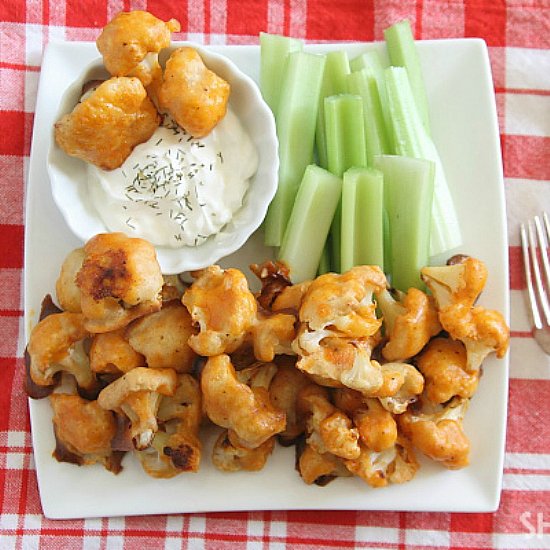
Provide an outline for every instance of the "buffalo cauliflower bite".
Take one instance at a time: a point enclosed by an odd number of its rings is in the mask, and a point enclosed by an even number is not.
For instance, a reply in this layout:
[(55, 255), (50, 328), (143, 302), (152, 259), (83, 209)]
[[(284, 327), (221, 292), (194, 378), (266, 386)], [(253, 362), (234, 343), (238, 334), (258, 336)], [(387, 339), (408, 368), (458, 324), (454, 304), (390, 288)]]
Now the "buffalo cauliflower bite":
[(89, 353), (90, 365), (93, 372), (100, 373), (121, 374), (129, 371), (136, 367), (142, 366), (146, 366), (146, 362), (144, 356), (134, 350), (130, 345), (124, 335), (124, 329), (118, 329), (118, 330), (106, 333), (96, 334), (93, 338)]
[(228, 356), (223, 354), (209, 358), (202, 370), (200, 383), (203, 397), (205, 411), (211, 421), (220, 426), (229, 429), (229, 436), (233, 445), (237, 447), (254, 448), (259, 446), (272, 436), (283, 431), (286, 425), (285, 412), (273, 406), (270, 400), (268, 391), (263, 387), (251, 387), (239, 381), (234, 368)]
[(225, 472), (246, 471), (258, 471), (263, 468), (274, 448), (275, 438), (271, 437), (254, 449), (239, 447), (233, 445), (226, 429), (224, 430), (217, 439), (214, 445), (212, 455), (212, 461), (215, 467), (220, 470)]
[(284, 445), (292, 444), (298, 436), (302, 434), (305, 428), (305, 417), (297, 412), (297, 397), (301, 389), (310, 384), (311, 380), (304, 373), (292, 366), (279, 366), (275, 375), (269, 386), (269, 392), (271, 401), (273, 405), (284, 411), (286, 415), (286, 429), (278, 434), (279, 441)]
[(76, 276), (82, 265), (85, 255), (84, 248), (77, 248), (69, 253), (63, 262), (59, 276), (56, 282), (56, 294), (59, 305), (63, 311), (68, 311), (77, 313), (81, 312), (81, 292), (76, 282)]
[(259, 315), (257, 320), (251, 328), (251, 336), (256, 359), (267, 362), (272, 361), (276, 355), (294, 355), (291, 345), (295, 335), (295, 325), (296, 319), (294, 315), (282, 313), (268, 315)]
[(174, 19), (164, 22), (146, 11), (134, 10), (130, 12), (120, 12), (104, 27), (96, 42), (97, 48), (103, 57), (104, 65), (112, 76), (134, 76), (140, 79), (144, 86), (148, 86), (154, 78), (161, 76), (162, 71), (158, 61), (158, 52), (162, 49), (170, 46), (171, 34), (180, 30), (180, 23)]
[(360, 451), (358, 443), (359, 435), (357, 429), (352, 427), (352, 420), (331, 404), (327, 390), (315, 384), (311, 384), (301, 389), (297, 397), (299, 410), (307, 414), (306, 427), (307, 438), (306, 443), (322, 454), (328, 452), (342, 458), (350, 459), (358, 457)]
[(231, 353), (241, 346), (245, 339), (249, 330), (256, 321), (257, 305), (253, 295), (249, 290), (247, 281), (243, 273), (236, 269), (222, 269), (218, 266), (214, 265), (194, 274), (195, 280), (182, 296), (182, 302), (188, 310), (194, 322), (199, 325), (199, 333), (191, 336), (188, 341), (189, 346), (197, 353), (204, 356), (213, 356), (225, 353)]
[(151, 445), (144, 450), (136, 451), (137, 456), (146, 472), (153, 477), (160, 478), (170, 478), (184, 472), (198, 472), (200, 464), (202, 447), (199, 437), (199, 431), (202, 418), (202, 398), (198, 382), (189, 374), (179, 374), (177, 378), (177, 385), (174, 394), (170, 396), (162, 396), (157, 414), (159, 428), (153, 438)]
[(407, 410), (404, 414), (397, 416), (399, 428), (417, 449), (430, 458), (439, 462), (448, 469), (459, 469), (468, 465), (469, 461), (470, 442), (464, 431), (462, 422), (469, 403), (468, 399), (454, 397), (449, 403), (442, 405), (434, 405), (426, 400), (418, 411)]
[(88, 393), (92, 393), (97, 390), (97, 381), (90, 367), (89, 359), (85, 347), (85, 341), (90, 335), (85, 325), (85, 318), (81, 313), (63, 312), (46, 316), (32, 330), (27, 348), (30, 359), (30, 375), (33, 382), (40, 386), (50, 386), (55, 384), (57, 380), (56, 373), (65, 372), (73, 375), (79, 388)]
[(467, 358), (465, 346), (460, 341), (442, 337), (431, 340), (421, 353), (416, 359), (416, 365), (425, 378), (425, 395), (431, 402), (439, 404), (447, 402), (454, 396), (468, 398), (472, 397), (477, 389), (480, 371), (472, 372), (467, 372)]
[(188, 338), (195, 334), (191, 318), (185, 307), (179, 301), (172, 301), (163, 305), (160, 311), (152, 313), (134, 321), (126, 328), (126, 334), (129, 343), (132, 348), (145, 356), (148, 366), (154, 368), (172, 368), (180, 373), (191, 372), (196, 354), (187, 343)]
[(161, 86), (158, 91), (159, 106), (171, 115), (181, 127), (196, 138), (203, 137), (210, 133), (226, 114), (228, 100), (230, 93), (230, 86), (228, 82), (206, 67), (200, 55), (194, 48), (186, 46), (176, 49), (167, 61)]
[(372, 398), (367, 398), (361, 407), (354, 411), (353, 416), (353, 421), (359, 433), (361, 442), (368, 448), (376, 452), (380, 452), (391, 447), (395, 444), (398, 435), (396, 422), (392, 414), (381, 405), (378, 399)]
[(381, 368), (387, 378), (399, 380), (397, 391), (393, 391), (389, 394), (378, 393), (379, 400), (383, 407), (395, 414), (400, 414), (404, 412), (410, 404), (415, 402), (424, 389), (424, 379), (421, 373), (412, 365), (405, 363), (384, 363)]
[(116, 424), (113, 413), (102, 409), (96, 401), (88, 401), (77, 395), (55, 393), (50, 396), (50, 401), (53, 411), (53, 422), (56, 441), (56, 449), (53, 456), (59, 461), (75, 463), (79, 465), (102, 464), (108, 470), (117, 473), (121, 470), (120, 461), (122, 457), (121, 453), (113, 452), (111, 443), (116, 431)]
[(91, 333), (108, 332), (125, 326), (138, 317), (161, 309), (161, 292), (163, 280), (153, 245), (142, 239), (128, 237), (122, 233), (106, 233), (94, 236), (85, 245), (85, 257), (82, 267), (77, 275), (77, 284), (81, 291), (82, 312), (86, 318), (85, 326)]
[(390, 483), (403, 483), (409, 481), (414, 477), (419, 466), (413, 451), (410, 445), (405, 439), (399, 438), (394, 445), (381, 451), (374, 451), (361, 444), (361, 453), (357, 459), (349, 460), (345, 460), (344, 462), (349, 471), (358, 476), (371, 486), (377, 488), (386, 486)]
[(71, 113), (65, 115), (55, 123), (55, 142), (68, 154), (95, 165), (104, 170), (110, 170), (120, 167), (131, 153), (135, 146), (148, 140), (159, 126), (160, 118), (144, 87), (137, 78), (114, 77), (102, 83), (87, 97), (77, 104)]
[(125, 415), (131, 420), (130, 433), (135, 448), (139, 450), (145, 449), (150, 445), (158, 427), (156, 415), (162, 395), (173, 395), (176, 389), (177, 379), (176, 371), (169, 369), (153, 369), (145, 367), (136, 367), (104, 388), (98, 396), (98, 403), (104, 410), (111, 410)]
[(382, 350), (383, 357), (388, 361), (402, 361), (414, 356), (421, 351), (430, 338), (442, 331), (433, 299), (429, 297), (422, 291), (411, 287), (401, 299), (396, 300), (389, 291), (385, 289), (376, 295), (376, 301), (382, 312), (384, 326), (388, 340)]
[(343, 460), (336, 456), (329, 453), (320, 453), (310, 445), (306, 443), (297, 447), (297, 453), (296, 468), (305, 483), (309, 485), (314, 484), (320, 486), (324, 486), (337, 477), (351, 477), (351, 474), (344, 464)]

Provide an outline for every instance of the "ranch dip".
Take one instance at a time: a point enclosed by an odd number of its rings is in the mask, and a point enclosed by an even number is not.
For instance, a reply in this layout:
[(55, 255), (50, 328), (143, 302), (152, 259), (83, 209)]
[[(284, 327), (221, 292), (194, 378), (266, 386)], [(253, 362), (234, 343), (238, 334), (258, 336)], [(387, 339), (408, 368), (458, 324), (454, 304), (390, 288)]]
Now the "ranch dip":
[(131, 236), (144, 238), (156, 245), (174, 248), (199, 245), (226, 225), (241, 206), (250, 182), (258, 167), (258, 154), (251, 140), (236, 115), (229, 108), (225, 116), (209, 135), (203, 138), (195, 138), (187, 133), (166, 115), (163, 122), (148, 141), (137, 146), (121, 167), (110, 172), (88, 164), (88, 188), (94, 206), (110, 231), (121, 231)]

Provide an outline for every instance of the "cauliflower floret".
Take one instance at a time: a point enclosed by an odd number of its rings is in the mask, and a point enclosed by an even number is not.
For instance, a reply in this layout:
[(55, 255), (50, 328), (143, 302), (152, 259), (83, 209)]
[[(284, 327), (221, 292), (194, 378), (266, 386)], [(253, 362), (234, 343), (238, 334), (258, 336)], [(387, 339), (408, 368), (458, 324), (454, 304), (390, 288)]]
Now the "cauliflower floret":
[(151, 443), (158, 428), (156, 415), (162, 395), (173, 395), (176, 389), (177, 379), (176, 371), (169, 369), (155, 369), (144, 367), (136, 367), (104, 388), (98, 396), (98, 403), (104, 410), (111, 410), (126, 415), (131, 421), (130, 433), (135, 448), (139, 450), (147, 448)]
[(424, 388), (424, 379), (422, 375), (414, 366), (404, 363), (386, 363), (381, 367), (386, 376), (393, 378), (393, 373), (396, 373), (402, 381), (399, 385), (398, 389), (390, 394), (383, 395), (379, 393), (380, 402), (384, 408), (395, 414), (400, 414), (404, 412), (410, 404), (416, 401)]
[(245, 276), (238, 269), (229, 269), (223, 270), (218, 266), (214, 265), (194, 274), (196, 278), (194, 282), (183, 295), (182, 302), (187, 308), (194, 322), (199, 325), (199, 333), (191, 336), (188, 341), (189, 346), (197, 353), (204, 356), (212, 356), (235, 351), (244, 341), (249, 330), (256, 322), (257, 305), (253, 295), (250, 291)]
[(134, 10), (129, 12), (120, 12), (104, 27), (96, 42), (98, 50), (103, 56), (103, 60), (106, 68), (114, 76), (134, 76), (139, 78), (144, 86), (148, 86), (154, 78), (159, 76), (162, 71), (158, 61), (158, 53), (161, 49), (170, 47), (171, 33), (180, 31), (180, 25), (177, 20), (171, 19), (166, 23), (146, 11)]
[(57, 373), (66, 372), (73, 375), (79, 388), (91, 396), (98, 388), (97, 381), (90, 367), (88, 356), (85, 349), (84, 342), (90, 335), (85, 325), (85, 317), (80, 313), (62, 312), (49, 315), (42, 319), (32, 330), (27, 348), (30, 361), (29, 373), (33, 382), (40, 386), (49, 386), (56, 385), (59, 380)]
[(88, 330), (95, 333), (108, 332), (125, 326), (135, 319), (152, 312), (157, 311), (161, 308), (161, 292), (163, 280), (153, 245), (142, 239), (128, 237), (122, 233), (107, 233), (94, 236), (85, 245), (85, 259), (77, 275), (77, 284), (81, 291), (81, 301), (82, 311), (86, 319), (85, 325)]
[(283, 431), (286, 425), (285, 412), (272, 405), (268, 391), (263, 387), (257, 387), (251, 388), (238, 380), (234, 367), (227, 355), (219, 355), (209, 358), (202, 372), (200, 382), (203, 398), (205, 411), (211, 421), (220, 426), (230, 430), (229, 435), (232, 444), (237, 447), (254, 448), (259, 446), (272, 436)]
[(377, 398), (366, 398), (361, 407), (356, 410), (353, 415), (353, 421), (359, 433), (362, 443), (368, 448), (376, 452), (380, 452), (393, 446), (397, 439), (397, 425), (393, 415), (382, 406)]
[(179, 373), (191, 372), (196, 354), (187, 343), (188, 338), (196, 333), (190, 316), (186, 308), (179, 301), (172, 301), (164, 304), (161, 310), (136, 320), (126, 328), (126, 334), (129, 343), (136, 351), (145, 356), (148, 366), (154, 368), (172, 368)]
[(439, 309), (454, 303), (461, 303), (472, 306), (484, 288), (487, 278), (487, 268), (481, 260), (466, 256), (462, 256), (456, 263), (452, 261), (445, 266), (431, 266), (422, 268), (421, 277), (431, 291)]
[(297, 447), (297, 468), (304, 482), (309, 485), (314, 483), (319, 486), (324, 486), (337, 477), (351, 477), (351, 473), (345, 466), (342, 459), (329, 453), (320, 453), (310, 445), (306, 444)]
[(502, 358), (508, 349), (509, 341), (509, 329), (501, 313), (494, 310), (490, 310), (480, 306), (470, 307), (461, 303), (457, 303), (446, 307), (440, 310), (439, 317), (442, 325), (452, 338), (459, 340), (464, 344), (467, 354), (467, 362), (466, 371), (470, 373), (477, 372), (485, 358), (491, 353), (495, 351), (498, 358)]
[(357, 459), (344, 461), (349, 471), (361, 477), (366, 483), (375, 488), (387, 486), (390, 483), (403, 483), (412, 479), (419, 467), (419, 465), (412, 449), (406, 440), (399, 438), (394, 445), (379, 452), (369, 449), (361, 444), (361, 454)]
[(215, 467), (222, 471), (230, 472), (239, 471), (258, 471), (263, 468), (274, 447), (275, 438), (271, 437), (259, 446), (253, 449), (244, 448), (233, 445), (228, 435), (228, 431), (224, 430), (215, 442), (212, 454), (212, 461)]
[(434, 338), (416, 359), (416, 364), (426, 380), (425, 393), (428, 399), (434, 403), (445, 403), (455, 396), (467, 398), (472, 397), (477, 388), (479, 380), (479, 370), (470, 373), (466, 371), (467, 363), (467, 357), (466, 350), (462, 342), (448, 338)]
[(467, 466), (469, 461), (470, 442), (464, 431), (462, 422), (469, 403), (468, 399), (454, 397), (447, 405), (435, 405), (427, 401), (423, 403), (419, 411), (408, 410), (403, 414), (397, 417), (399, 427), (404, 435), (410, 440), (412, 444), (428, 457), (439, 462), (448, 469), (458, 469)]
[(302, 388), (298, 395), (298, 406), (301, 411), (309, 414), (306, 423), (306, 431), (308, 435), (306, 442), (318, 452), (322, 454), (328, 452), (342, 458), (355, 459), (360, 453), (358, 444), (359, 434), (356, 428), (352, 428), (352, 420), (330, 403), (327, 390), (314, 384)]
[(384, 325), (388, 341), (382, 350), (383, 357), (389, 361), (403, 361), (419, 353), (432, 336), (436, 335), (441, 331), (441, 327), (433, 300), (420, 290), (412, 287), (398, 302), (386, 288), (376, 295), (377, 303), (382, 312)]
[(125, 373), (136, 367), (142, 366), (146, 366), (145, 358), (131, 347), (124, 335), (124, 329), (118, 329), (118, 330), (106, 333), (96, 334), (93, 338), (89, 353), (90, 365), (93, 372), (100, 373), (118, 374)]
[(172, 53), (166, 63), (163, 80), (158, 92), (159, 104), (162, 109), (168, 111), (178, 124), (194, 137), (205, 137), (222, 120), (226, 113), (231, 88), (228, 82), (206, 67), (200, 55), (194, 48), (186, 46), (177, 49)]
[(259, 315), (257, 320), (251, 329), (251, 335), (253, 343), (255, 357), (260, 361), (268, 362), (273, 360), (276, 355), (286, 354), (287, 355), (294, 355), (291, 345), (295, 337), (295, 326), (296, 319), (293, 314), (278, 313), (267, 316), (263, 315)]
[(81, 312), (81, 293), (79, 288), (76, 283), (76, 276), (82, 265), (85, 255), (84, 248), (77, 248), (69, 253), (63, 262), (59, 276), (56, 282), (56, 294), (58, 302), (62, 310), (78, 313)]

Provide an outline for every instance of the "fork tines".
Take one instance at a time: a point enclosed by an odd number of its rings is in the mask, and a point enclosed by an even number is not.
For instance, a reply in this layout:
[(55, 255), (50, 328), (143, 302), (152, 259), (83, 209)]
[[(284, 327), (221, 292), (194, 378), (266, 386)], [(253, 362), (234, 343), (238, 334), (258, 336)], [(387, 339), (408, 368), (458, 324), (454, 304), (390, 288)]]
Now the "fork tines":
[(550, 224), (548, 214), (543, 212), (542, 217), (536, 216), (527, 222), (527, 227), (522, 223), (520, 227), (520, 233), (527, 290), (535, 329), (541, 329), (545, 326), (550, 326), (550, 305), (549, 301), (550, 289), (550, 263), (548, 255), (548, 245), (550, 241)]

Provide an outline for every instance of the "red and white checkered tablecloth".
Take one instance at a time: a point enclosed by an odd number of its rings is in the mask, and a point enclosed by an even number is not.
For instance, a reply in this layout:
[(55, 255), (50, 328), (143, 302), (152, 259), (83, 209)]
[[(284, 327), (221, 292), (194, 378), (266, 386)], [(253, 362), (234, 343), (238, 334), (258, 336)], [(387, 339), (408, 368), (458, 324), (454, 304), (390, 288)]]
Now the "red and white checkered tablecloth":
[[(518, 222), (550, 208), (550, 0), (255, 0), (192, 0), (147, 2), (143, 0), (0, 0), (0, 386), (0, 549), (23, 548), (140, 548), (336, 548), (550, 548), (550, 359), (536, 346), (529, 329), (518, 237)], [(288, 34), (311, 41), (366, 41), (382, 39), (382, 29), (401, 18), (410, 19), (416, 38), (483, 37), (489, 46), (498, 109), (504, 165), (510, 249), (511, 328), (509, 414), (502, 496), (499, 510), (493, 514), (374, 512), (309, 512), (305, 511), (197, 514), (60, 521), (48, 520), (42, 515), (33, 460), (26, 395), (23, 391), (23, 347), (22, 288), (25, 179), (29, 156), (37, 89), (44, 47), (50, 39), (95, 40), (100, 28), (119, 10), (148, 9), (164, 20), (175, 16), (183, 26), (178, 38), (209, 44), (257, 44), (259, 31)]]

